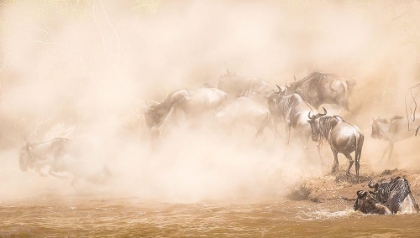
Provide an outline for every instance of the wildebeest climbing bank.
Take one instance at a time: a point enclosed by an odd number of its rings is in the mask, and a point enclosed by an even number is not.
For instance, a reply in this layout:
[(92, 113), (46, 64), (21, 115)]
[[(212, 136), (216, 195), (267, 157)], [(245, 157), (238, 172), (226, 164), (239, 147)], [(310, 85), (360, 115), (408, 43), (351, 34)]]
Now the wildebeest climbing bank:
[(0, 217), (0, 237), (270, 237), (369, 236), (402, 237), (418, 237), (420, 186), (419, 132), (420, 128), (420, 3), (415, 1), (249, 1), (88, 0), (80, 1), (0, 1)]

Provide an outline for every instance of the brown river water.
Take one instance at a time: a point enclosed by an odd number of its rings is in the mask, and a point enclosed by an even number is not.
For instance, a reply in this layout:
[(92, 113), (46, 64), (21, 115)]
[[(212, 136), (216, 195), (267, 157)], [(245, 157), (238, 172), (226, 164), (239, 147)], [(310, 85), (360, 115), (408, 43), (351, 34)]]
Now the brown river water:
[(419, 214), (409, 215), (393, 215), (383, 216), (358, 214), (352, 210), (352, 202), (343, 200), (324, 203), (315, 203), (307, 201), (290, 201), (282, 199), (275, 201), (253, 202), (236, 201), (191, 203), (187, 204), (146, 201), (137, 198), (69, 197), (39, 196), (11, 202), (1, 202), (0, 215), (2, 219), (0, 226), (0, 237), (311, 237), (419, 237), (419, 230), (420, 218)]

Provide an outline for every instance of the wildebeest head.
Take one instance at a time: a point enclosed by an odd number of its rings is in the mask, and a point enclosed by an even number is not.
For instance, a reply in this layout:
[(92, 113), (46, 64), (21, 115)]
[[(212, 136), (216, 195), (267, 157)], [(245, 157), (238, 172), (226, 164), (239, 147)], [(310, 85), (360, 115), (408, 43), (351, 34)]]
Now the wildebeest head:
[(232, 78), (236, 77), (236, 72), (231, 72), (226, 66), (226, 73), (221, 75), (219, 78), (219, 82), (224, 80), (228, 80)]
[(148, 127), (151, 128), (155, 125), (157, 124), (161, 121), (165, 114), (165, 110), (161, 110), (164, 108), (159, 107), (159, 103), (155, 102), (149, 103), (147, 101), (147, 105), (144, 111), (145, 121)]
[(164, 101), (160, 103), (156, 102), (150, 102), (146, 101), (147, 106), (144, 111), (145, 121), (148, 128), (150, 129), (152, 136), (157, 136), (160, 132), (160, 128), (164, 122), (166, 118), (171, 111), (175, 103), (179, 106), (183, 104), (190, 99), (188, 90), (180, 89), (182, 90), (177, 90), (171, 93), (166, 97)]
[(312, 133), (312, 140), (316, 142), (319, 141), (321, 132), (319, 124), (319, 118), (326, 115), (327, 113), (326, 109), (324, 108), (323, 107), (324, 113), (318, 113), (315, 115), (311, 115), (311, 112), (308, 113), (308, 118), (309, 118), (308, 122), (311, 126)]
[(371, 137), (376, 139), (383, 139), (385, 136), (384, 129), (384, 125), (388, 124), (388, 120), (384, 119), (382, 119), (378, 117), (378, 119), (371, 118), (373, 119), (372, 124), (372, 130)]
[(367, 214), (389, 214), (391, 213), (389, 209), (385, 206), (380, 203), (373, 195), (372, 197), (372, 193), (364, 190), (360, 190), (358, 191), (357, 192), (357, 196), (358, 196), (353, 207), (355, 211), (360, 211)]
[(274, 91), (266, 94), (267, 103), (271, 111), (276, 111), (276, 107), (279, 103), (285, 94), (285, 89), (277, 85), (278, 91)]

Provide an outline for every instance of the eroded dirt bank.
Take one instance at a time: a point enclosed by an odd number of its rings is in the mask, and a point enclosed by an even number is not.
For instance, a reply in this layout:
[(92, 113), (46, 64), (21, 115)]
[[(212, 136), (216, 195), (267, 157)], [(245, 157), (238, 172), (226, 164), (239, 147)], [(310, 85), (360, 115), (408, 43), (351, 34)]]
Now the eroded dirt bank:
[(365, 172), (360, 177), (360, 183), (352, 183), (348, 181), (343, 173), (336, 175), (328, 175), (302, 180), (296, 183), (294, 187), (286, 197), (292, 200), (307, 200), (318, 203), (341, 201), (355, 202), (357, 196), (356, 193), (359, 190), (372, 190), (367, 185), (370, 180), (378, 182), (383, 181), (388, 181), (392, 178), (399, 176), (406, 178), (409, 182), (410, 187), (413, 194), (417, 201), (420, 201), (420, 170), (411, 171), (398, 169), (387, 169), (379, 173), (372, 173), (368, 176)]

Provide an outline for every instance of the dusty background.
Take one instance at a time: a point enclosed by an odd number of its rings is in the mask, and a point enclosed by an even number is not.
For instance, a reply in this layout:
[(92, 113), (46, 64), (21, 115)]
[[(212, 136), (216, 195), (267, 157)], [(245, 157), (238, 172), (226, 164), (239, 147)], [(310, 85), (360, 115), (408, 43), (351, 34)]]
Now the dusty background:
[[(0, 1), (0, 81), (1, 85), (0, 126), (0, 199), (10, 200), (47, 193), (56, 194), (75, 194), (68, 181), (40, 177), (32, 171), (24, 173), (18, 169), (18, 151), (28, 141), (41, 141), (64, 135), (89, 141), (80, 151), (89, 151), (89, 159), (107, 163), (115, 178), (106, 189), (108, 194), (118, 196), (136, 196), (146, 199), (189, 202), (206, 199), (259, 198), (284, 195), (298, 179), (328, 174), (332, 163), (332, 155), (327, 147), (321, 164), (314, 148), (306, 152), (301, 149), (298, 141), (286, 147), (282, 139), (275, 140), (269, 130), (265, 131), (266, 139), (253, 141), (253, 129), (238, 130), (230, 136), (223, 136), (203, 126), (193, 129), (181, 126), (174, 128), (164, 137), (156, 150), (151, 149), (148, 132), (143, 119), (145, 99), (160, 101), (172, 90), (183, 88), (194, 88), (206, 82), (216, 84), (226, 65), (238, 74), (262, 78), (270, 83), (282, 85), (293, 80), (294, 75), (299, 79), (314, 71), (329, 73), (356, 80), (357, 85), (349, 101), (356, 115), (350, 120), (359, 126), (366, 136), (362, 157), (362, 170), (365, 175), (393, 168), (416, 170), (420, 165), (416, 138), (397, 144), (393, 163), (380, 162), (380, 156), (386, 143), (369, 138), (371, 118), (405, 115), (404, 95), (409, 87), (420, 82), (420, 3), (413, 1), (338, 1), (334, 2), (280, 1), (162, 1), (157, 0), (117, 1), (75, 1), (21, 0), (23, 1)], [(340, 156), (340, 162), (344, 167), (346, 160)]]

